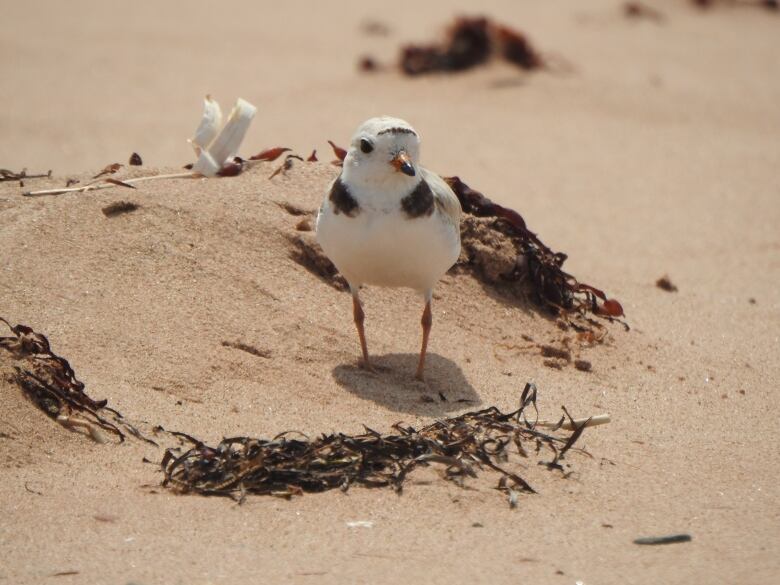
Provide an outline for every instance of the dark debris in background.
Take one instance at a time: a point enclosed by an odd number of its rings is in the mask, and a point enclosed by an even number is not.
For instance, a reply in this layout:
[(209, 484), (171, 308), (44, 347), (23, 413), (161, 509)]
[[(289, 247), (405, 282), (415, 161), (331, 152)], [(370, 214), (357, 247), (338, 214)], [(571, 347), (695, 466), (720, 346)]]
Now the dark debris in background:
[[(401, 48), (398, 66), (404, 74), (411, 76), (440, 72), (459, 72), (483, 65), (495, 59), (503, 60), (526, 71), (542, 69), (547, 66), (544, 59), (523, 33), (485, 17), (459, 17), (447, 28), (444, 37), (441, 41), (424, 44), (407, 44)], [(369, 56), (363, 56), (359, 62), (359, 68), (363, 71), (375, 71), (384, 68)]]

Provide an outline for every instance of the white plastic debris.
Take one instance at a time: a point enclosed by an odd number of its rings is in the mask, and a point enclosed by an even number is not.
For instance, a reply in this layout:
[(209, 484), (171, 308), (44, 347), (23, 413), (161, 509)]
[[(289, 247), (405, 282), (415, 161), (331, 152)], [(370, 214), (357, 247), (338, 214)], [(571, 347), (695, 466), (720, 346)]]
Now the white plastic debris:
[(374, 524), (370, 521), (361, 520), (359, 521), (350, 521), (346, 522), (347, 527), (352, 528), (372, 528)]
[(192, 171), (207, 177), (213, 177), (237, 154), (246, 133), (257, 110), (255, 106), (239, 97), (225, 124), (220, 128), (222, 120), (222, 114), (219, 104), (209, 96), (205, 97), (204, 104), (204, 111), (201, 121), (191, 142), (198, 158), (193, 167)]
[(209, 94), (204, 99), (204, 112), (200, 123), (193, 138), (189, 141), (195, 150), (196, 156), (200, 156), (201, 152), (208, 147), (214, 139), (222, 126), (222, 113), (219, 104)]

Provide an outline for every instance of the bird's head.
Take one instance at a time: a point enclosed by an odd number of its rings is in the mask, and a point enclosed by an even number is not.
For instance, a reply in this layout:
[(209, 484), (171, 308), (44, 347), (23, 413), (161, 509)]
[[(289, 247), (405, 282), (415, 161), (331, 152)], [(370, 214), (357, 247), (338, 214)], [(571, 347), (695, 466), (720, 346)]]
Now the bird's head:
[(367, 189), (392, 189), (405, 190), (419, 182), (420, 176), (418, 165), (420, 139), (415, 130), (406, 122), (400, 119), (385, 116), (370, 119), (359, 126), (352, 139), (344, 162), (343, 178), (348, 184)]

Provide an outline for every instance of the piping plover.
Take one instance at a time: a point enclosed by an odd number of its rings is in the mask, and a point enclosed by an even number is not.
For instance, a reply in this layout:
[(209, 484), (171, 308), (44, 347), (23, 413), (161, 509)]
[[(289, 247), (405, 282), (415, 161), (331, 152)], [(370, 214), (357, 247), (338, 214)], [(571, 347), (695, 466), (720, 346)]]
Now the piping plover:
[(429, 333), (432, 323), (431, 300), (434, 285), (456, 261), (460, 252), (460, 203), (448, 185), (439, 176), (418, 165), (420, 137), (407, 122), (390, 116), (368, 119), (358, 128), (351, 141), (340, 176), (330, 185), (318, 214), (316, 232), (318, 242), (349, 284), (353, 300), (353, 315), (360, 341), (364, 367), (371, 369), (364, 329), (364, 314), (358, 292), (362, 285), (412, 288), (423, 293), (425, 302), (422, 318), (423, 337), (416, 377), (422, 381)]

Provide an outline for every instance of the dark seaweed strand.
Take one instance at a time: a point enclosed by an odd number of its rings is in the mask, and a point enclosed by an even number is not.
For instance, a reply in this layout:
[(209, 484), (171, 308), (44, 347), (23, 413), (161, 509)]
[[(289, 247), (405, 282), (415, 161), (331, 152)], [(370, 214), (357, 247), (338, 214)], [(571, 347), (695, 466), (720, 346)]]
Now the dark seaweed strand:
[(107, 406), (107, 400), (96, 401), (86, 394), (83, 383), (78, 380), (68, 361), (52, 352), (47, 338), (28, 327), (20, 324), (13, 326), (6, 320), (0, 316), (0, 322), (5, 323), (11, 330), (14, 336), (0, 337), (0, 348), (10, 352), (17, 358), (28, 361), (30, 370), (17, 366), (15, 380), (19, 387), (38, 408), (51, 418), (77, 413), (103, 429), (116, 435), (120, 441), (124, 441), (125, 437), (123, 430), (138, 438), (151, 444), (157, 444), (152, 440), (143, 436), (136, 428), (125, 420), (119, 412)]
[(402, 209), (408, 218), (417, 218), (423, 216), (430, 216), (433, 212), (435, 205), (435, 201), (433, 193), (428, 183), (422, 178), (418, 184), (412, 192), (401, 200), (401, 205)]
[(340, 175), (334, 182), (329, 195), (329, 199), (332, 203), (335, 214), (343, 213), (349, 217), (356, 217), (360, 211), (359, 205), (356, 199), (350, 193), (345, 183), (341, 179)]

